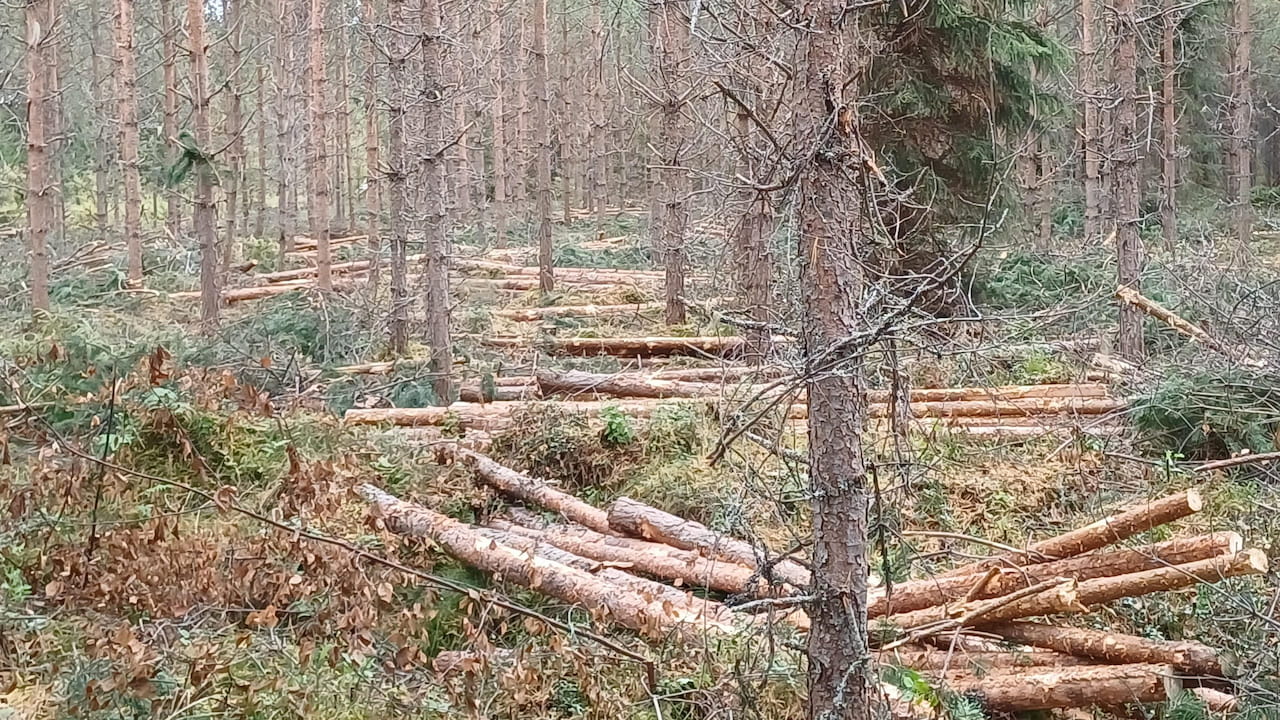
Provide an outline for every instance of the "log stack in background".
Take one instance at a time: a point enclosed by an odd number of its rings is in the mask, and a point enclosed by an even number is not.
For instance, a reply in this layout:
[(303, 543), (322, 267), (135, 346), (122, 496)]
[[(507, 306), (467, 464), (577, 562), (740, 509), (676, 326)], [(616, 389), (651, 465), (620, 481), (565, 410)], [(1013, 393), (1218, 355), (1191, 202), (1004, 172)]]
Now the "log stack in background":
[[(1260, 550), (1244, 549), (1239, 534), (1222, 532), (1122, 548), (1111, 547), (1143, 532), (1198, 512), (1203, 505), (1199, 492), (1190, 490), (1135, 506), (1090, 525), (1027, 546), (1026, 550), (971, 563), (940, 575), (873, 589), (868, 600), (877, 662), (915, 670), (935, 686), (966, 695), (994, 713), (1161, 702), (1188, 688), (1215, 711), (1235, 706), (1230, 690), (1231, 664), (1213, 648), (1186, 640), (1158, 640), (1070, 625), (1068, 619), (1123, 598), (1176, 590), (1267, 571), (1267, 558)], [(782, 620), (803, 633), (809, 623), (802, 610), (809, 572), (798, 559), (719, 532), (629, 498), (620, 498), (605, 510), (457, 444), (441, 446), (441, 458), (468, 467), (477, 480), (509, 498), (559, 515), (555, 522), (515, 508), (508, 518), (481, 527), (464, 524), (366, 485), (360, 491), (391, 532), (431, 539), (459, 560), (514, 583), (594, 611), (617, 624), (651, 637), (747, 631), (771, 620)], [(734, 610), (733, 604), (754, 598), (769, 600), (745, 606), (766, 608), (770, 618)], [(924, 717), (904, 699), (895, 704), (900, 717)], [(689, 592), (698, 588), (725, 595), (727, 604)]]

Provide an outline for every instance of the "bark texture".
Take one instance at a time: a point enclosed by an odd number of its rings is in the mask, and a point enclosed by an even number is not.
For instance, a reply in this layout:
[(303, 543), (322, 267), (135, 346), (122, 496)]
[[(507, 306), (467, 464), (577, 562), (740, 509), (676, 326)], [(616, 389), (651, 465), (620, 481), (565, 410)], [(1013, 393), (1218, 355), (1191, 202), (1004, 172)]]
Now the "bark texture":
[(327, 123), (327, 75), (324, 42), (324, 12), (327, 5), (320, 0), (310, 0), (310, 15), (308, 35), (309, 57), (310, 180), (312, 185), (312, 195), (309, 199), (309, 214), (310, 232), (316, 243), (317, 286), (322, 290), (332, 289), (330, 246), (329, 208), (330, 198), (326, 133)]
[(49, 113), (51, 79), (49, 70), (54, 52), (53, 38), (56, 15), (53, 0), (28, 0), (24, 10), (26, 26), (27, 116), (27, 185), (26, 189), (28, 269), (32, 306), (36, 311), (49, 309), (49, 263), (47, 245), (55, 214), (47, 117)]
[(127, 281), (130, 287), (141, 287), (143, 280), (141, 225), (142, 200), (138, 150), (139, 142), (137, 99), (137, 77), (135, 63), (133, 0), (118, 0), (116, 16), (116, 37), (117, 87), (120, 161), (123, 173), (124, 189), (125, 240), (127, 261)]
[(502, 465), (483, 455), (461, 448), (446, 448), (441, 452), (472, 469), (480, 480), (507, 496), (557, 512), (568, 520), (600, 533), (612, 534), (607, 513), (585, 502), (570, 494)]
[(1195, 642), (1154, 640), (1118, 633), (1072, 627), (1061, 627), (1031, 622), (1013, 622), (986, 626), (983, 631), (993, 633), (1013, 642), (1107, 663), (1116, 664), (1167, 664), (1181, 673), (1222, 678), (1226, 673), (1218, 653), (1210, 647)]
[[(1114, 198), (1112, 205), (1116, 242), (1118, 277), (1119, 284), (1137, 289), (1140, 284), (1144, 259), (1139, 225), (1140, 217), (1139, 138), (1137, 124), (1137, 45), (1139, 31), (1135, 0), (1115, 0), (1114, 7), (1116, 25), (1115, 83), (1115, 133), (1111, 164)], [(1140, 360), (1144, 354), (1143, 318), (1141, 313), (1127, 303), (1120, 305), (1117, 353), (1130, 361)]]
[(553, 267), (551, 189), (551, 168), (552, 150), (547, 41), (547, 0), (532, 0), (530, 62), (533, 118), (532, 123), (535, 136), (536, 204), (535, 215), (536, 223), (536, 243), (538, 248), (539, 284), (542, 294), (554, 291), (555, 281)]
[(993, 712), (1018, 712), (1062, 708), (1107, 707), (1164, 701), (1171, 696), (1170, 687), (1176, 688), (1171, 667), (1160, 665), (1121, 665), (1117, 666), (1067, 668), (1025, 673), (996, 673), (980, 678), (950, 679), (947, 685), (952, 692), (961, 693), (978, 701), (984, 709)]
[(187, 0), (188, 45), (190, 64), (190, 95), (193, 105), (193, 118), (195, 129), (195, 151), (202, 155), (195, 168), (196, 180), (192, 220), (200, 251), (200, 282), (201, 318), (206, 330), (214, 327), (218, 322), (221, 303), (219, 288), (219, 255), (217, 251), (215, 204), (213, 193), (213, 171), (203, 154), (212, 152), (213, 141), (209, 113), (210, 98), (208, 56), (205, 34), (204, 6), (201, 0)]
[(685, 323), (685, 236), (689, 223), (690, 184), (685, 166), (692, 134), (684, 119), (685, 107), (688, 98), (690, 41), (687, 20), (677, 0), (658, 0), (651, 11), (656, 14), (649, 25), (654, 29), (654, 56), (659, 87), (653, 90), (661, 102), (657, 112), (658, 130), (656, 141), (655, 205), (658, 209), (656, 247), (661, 254), (665, 275), (665, 321), (669, 326)]

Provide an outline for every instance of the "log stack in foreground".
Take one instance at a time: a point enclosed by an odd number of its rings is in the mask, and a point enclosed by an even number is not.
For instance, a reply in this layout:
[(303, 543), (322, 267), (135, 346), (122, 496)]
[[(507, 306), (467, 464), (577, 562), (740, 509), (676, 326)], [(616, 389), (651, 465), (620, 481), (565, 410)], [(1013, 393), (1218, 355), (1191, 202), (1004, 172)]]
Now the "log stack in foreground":
[[(1210, 684), (1190, 689), (1214, 710), (1232, 709), (1231, 663), (1213, 648), (1186, 640), (1157, 640), (1054, 621), (1061, 616), (1086, 613), (1123, 598), (1180, 590), (1223, 579), (1265, 573), (1268, 561), (1261, 551), (1243, 548), (1239, 534), (1223, 532), (1121, 548), (1110, 547), (1147, 530), (1198, 512), (1203, 503), (1194, 489), (1127, 508), (1097, 523), (1028, 545), (1028, 550), (966, 565), (949, 574), (873, 589), (868, 602), (877, 662), (915, 669), (933, 684), (974, 699), (989, 712), (1009, 712), (1161, 702), (1183, 691), (1183, 684)], [(766, 620), (687, 592), (698, 586), (735, 600), (746, 597), (774, 599), (749, 606), (763, 607), (802, 632), (808, 624), (802, 608), (809, 572), (801, 563), (768, 548), (726, 535), (628, 498), (620, 498), (606, 510), (454, 444), (440, 449), (444, 456), (471, 469), (477, 479), (507, 497), (559, 513), (563, 521), (547, 523), (534, 514), (513, 509), (511, 520), (497, 520), (484, 527), (469, 526), (365, 485), (360, 490), (392, 533), (431, 538), (461, 561), (528, 588), (589, 609), (619, 625), (649, 636), (748, 631)], [(923, 717), (908, 702), (896, 702), (900, 717)]]

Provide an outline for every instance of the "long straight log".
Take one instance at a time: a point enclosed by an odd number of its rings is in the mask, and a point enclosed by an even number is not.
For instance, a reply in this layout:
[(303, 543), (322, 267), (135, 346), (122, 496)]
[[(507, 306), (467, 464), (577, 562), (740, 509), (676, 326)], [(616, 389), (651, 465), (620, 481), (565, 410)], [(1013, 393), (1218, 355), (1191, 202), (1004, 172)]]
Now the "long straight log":
[(509, 468), (484, 455), (455, 446), (443, 446), (442, 451), (446, 456), (471, 468), (478, 479), (507, 496), (554, 511), (571, 521), (604, 534), (612, 534), (608, 516), (606, 512), (544, 482)]
[[(1057, 561), (1030, 565), (1019, 568), (994, 568), (999, 574), (988, 578), (985, 572), (971, 575), (927, 578), (893, 585), (890, 594), (879, 588), (871, 593), (868, 604), (868, 616), (874, 618), (897, 612), (909, 612), (964, 599), (984, 599), (1002, 596), (1054, 577), (1065, 577), (1081, 580), (1121, 575), (1194, 562), (1239, 552), (1243, 549), (1243, 542), (1239, 534), (1232, 532), (1220, 532), (1191, 538), (1173, 540), (1129, 549), (1093, 553)], [(975, 586), (983, 589), (974, 596), (970, 596)]]
[[(647, 400), (614, 400), (610, 401), (543, 401), (535, 403), (518, 401), (485, 403), (457, 402), (447, 406), (422, 408), (384, 408), (350, 409), (344, 415), (344, 422), (348, 424), (388, 424), (404, 426), (423, 426), (456, 424), (462, 427), (490, 430), (504, 429), (511, 425), (516, 409), (545, 408), (564, 412), (595, 416), (608, 407), (635, 418), (649, 418), (663, 403)], [(797, 407), (792, 406), (793, 415)]]
[(357, 490), (376, 510), (388, 529), (398, 534), (431, 539), (458, 560), (521, 586), (594, 611), (606, 611), (613, 622), (651, 637), (660, 637), (696, 622), (699, 629), (706, 627), (727, 630), (731, 628), (700, 609), (646, 600), (638, 594), (586, 572), (505, 545), (485, 536), (474, 528), (418, 505), (404, 502), (370, 485), (363, 485)]
[(713, 531), (700, 523), (682, 518), (626, 497), (620, 497), (609, 507), (608, 524), (613, 531), (682, 549), (699, 551), (708, 557), (749, 567), (765, 575), (797, 588), (807, 587), (810, 581), (809, 571), (792, 560), (769, 558), (767, 552), (741, 540)]
[(1060, 627), (1032, 622), (1011, 622), (988, 625), (982, 629), (1013, 642), (1113, 664), (1153, 663), (1169, 665), (1182, 673), (1210, 677), (1226, 677), (1232, 669), (1225, 666), (1215, 649), (1195, 642), (1154, 640), (1118, 633), (1073, 627)]
[(1163, 322), (1170, 327), (1187, 337), (1198, 342), (1206, 347), (1229, 357), (1237, 357), (1236, 353), (1201, 328), (1154, 301), (1142, 295), (1135, 289), (1121, 284), (1116, 290), (1115, 297), (1120, 300)]
[[(1259, 550), (1251, 549), (1239, 553), (1222, 555), (1206, 560), (1111, 577), (1102, 577), (1075, 583), (1070, 593), (1070, 602), (1065, 602), (1059, 587), (1010, 603), (1002, 605), (973, 619), (969, 624), (975, 626), (1036, 616), (1085, 612), (1090, 606), (1108, 603), (1119, 599), (1182, 589), (1202, 583), (1211, 583), (1232, 577), (1264, 574), (1268, 565), (1266, 555)], [(946, 620), (972, 616), (981, 603), (998, 603), (1000, 598), (938, 606), (916, 611), (886, 616), (890, 622), (904, 628), (917, 627)]]
[(778, 594), (778, 589), (769, 587), (756, 570), (746, 566), (707, 558), (698, 552), (634, 538), (605, 535), (586, 528), (555, 525), (534, 529), (494, 520), (491, 525), (505, 531), (538, 539), (574, 554), (597, 561), (623, 565), (636, 572), (689, 586), (705, 587), (722, 593), (761, 596)]
[(665, 306), (660, 303), (636, 303), (616, 305), (579, 305), (501, 310), (496, 313), (499, 317), (519, 322), (538, 322), (550, 319), (566, 317), (597, 317), (637, 315), (660, 312)]
[(1075, 530), (1032, 544), (1026, 551), (999, 556), (961, 566), (942, 574), (943, 577), (979, 573), (993, 567), (1015, 567), (1082, 554), (1123, 540), (1150, 529), (1196, 513), (1203, 507), (1203, 499), (1196, 489), (1189, 490), (1134, 506), (1120, 513)]
[(776, 366), (758, 366), (726, 364), (714, 367), (674, 368), (659, 369), (649, 374), (653, 379), (698, 382), (735, 382), (772, 380), (787, 375), (789, 371), (784, 368)]
[[(275, 283), (293, 281), (316, 277), (317, 267), (303, 267), (294, 269), (259, 274), (252, 276), (253, 279), (267, 283)], [(332, 264), (331, 269), (333, 274), (347, 274), (368, 271), (372, 266), (373, 261), (369, 259), (363, 259)], [(413, 263), (420, 262), (424, 256), (420, 254), (406, 256), (406, 263)]]
[(1181, 690), (1173, 676), (1173, 668), (1163, 665), (1114, 665), (1063, 668), (1030, 672), (993, 673), (982, 677), (948, 678), (947, 689), (974, 699), (986, 710), (992, 712), (1023, 712), (1035, 710), (1101, 707), (1164, 701)]
[[(608, 355), (620, 357), (637, 357), (642, 358), (678, 355), (711, 356), (731, 356), (741, 353), (744, 347), (744, 339), (734, 336), (706, 336), (700, 337), (562, 338), (546, 340), (537, 344), (538, 348), (552, 354), (582, 356)], [(497, 348), (526, 349), (530, 346), (524, 338), (491, 338), (484, 340), (484, 345)]]
[[(270, 285), (228, 289), (221, 293), (222, 302), (229, 304), (272, 297), (303, 289), (308, 289), (315, 286), (315, 282), (310, 280), (283, 282)], [(198, 299), (201, 294), (197, 291), (170, 293), (167, 297), (172, 300), (191, 300)], [(334, 281), (333, 290), (344, 290), (351, 288), (351, 283)]]
[(904, 646), (893, 650), (878, 652), (876, 656), (877, 663), (883, 665), (894, 665), (920, 671), (955, 671), (984, 673), (994, 669), (1064, 667), (1091, 665), (1097, 664), (1085, 658), (1043, 649), (980, 651), (957, 649), (953, 652), (947, 650), (910, 646)]

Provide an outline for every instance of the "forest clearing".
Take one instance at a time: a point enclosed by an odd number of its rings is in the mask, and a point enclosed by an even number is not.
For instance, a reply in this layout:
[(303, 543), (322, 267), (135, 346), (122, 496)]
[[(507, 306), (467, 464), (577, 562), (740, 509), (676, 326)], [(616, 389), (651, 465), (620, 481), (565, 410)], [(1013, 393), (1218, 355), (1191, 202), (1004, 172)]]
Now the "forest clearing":
[(1280, 380), (1280, 2), (1257, 0), (1215, 3), (731, 2), (280, 0), (25, 2), (0, 8), (0, 245), (10, 258), (0, 274), (0, 632), (0, 719), (421, 718), (935, 720), (1280, 720)]

